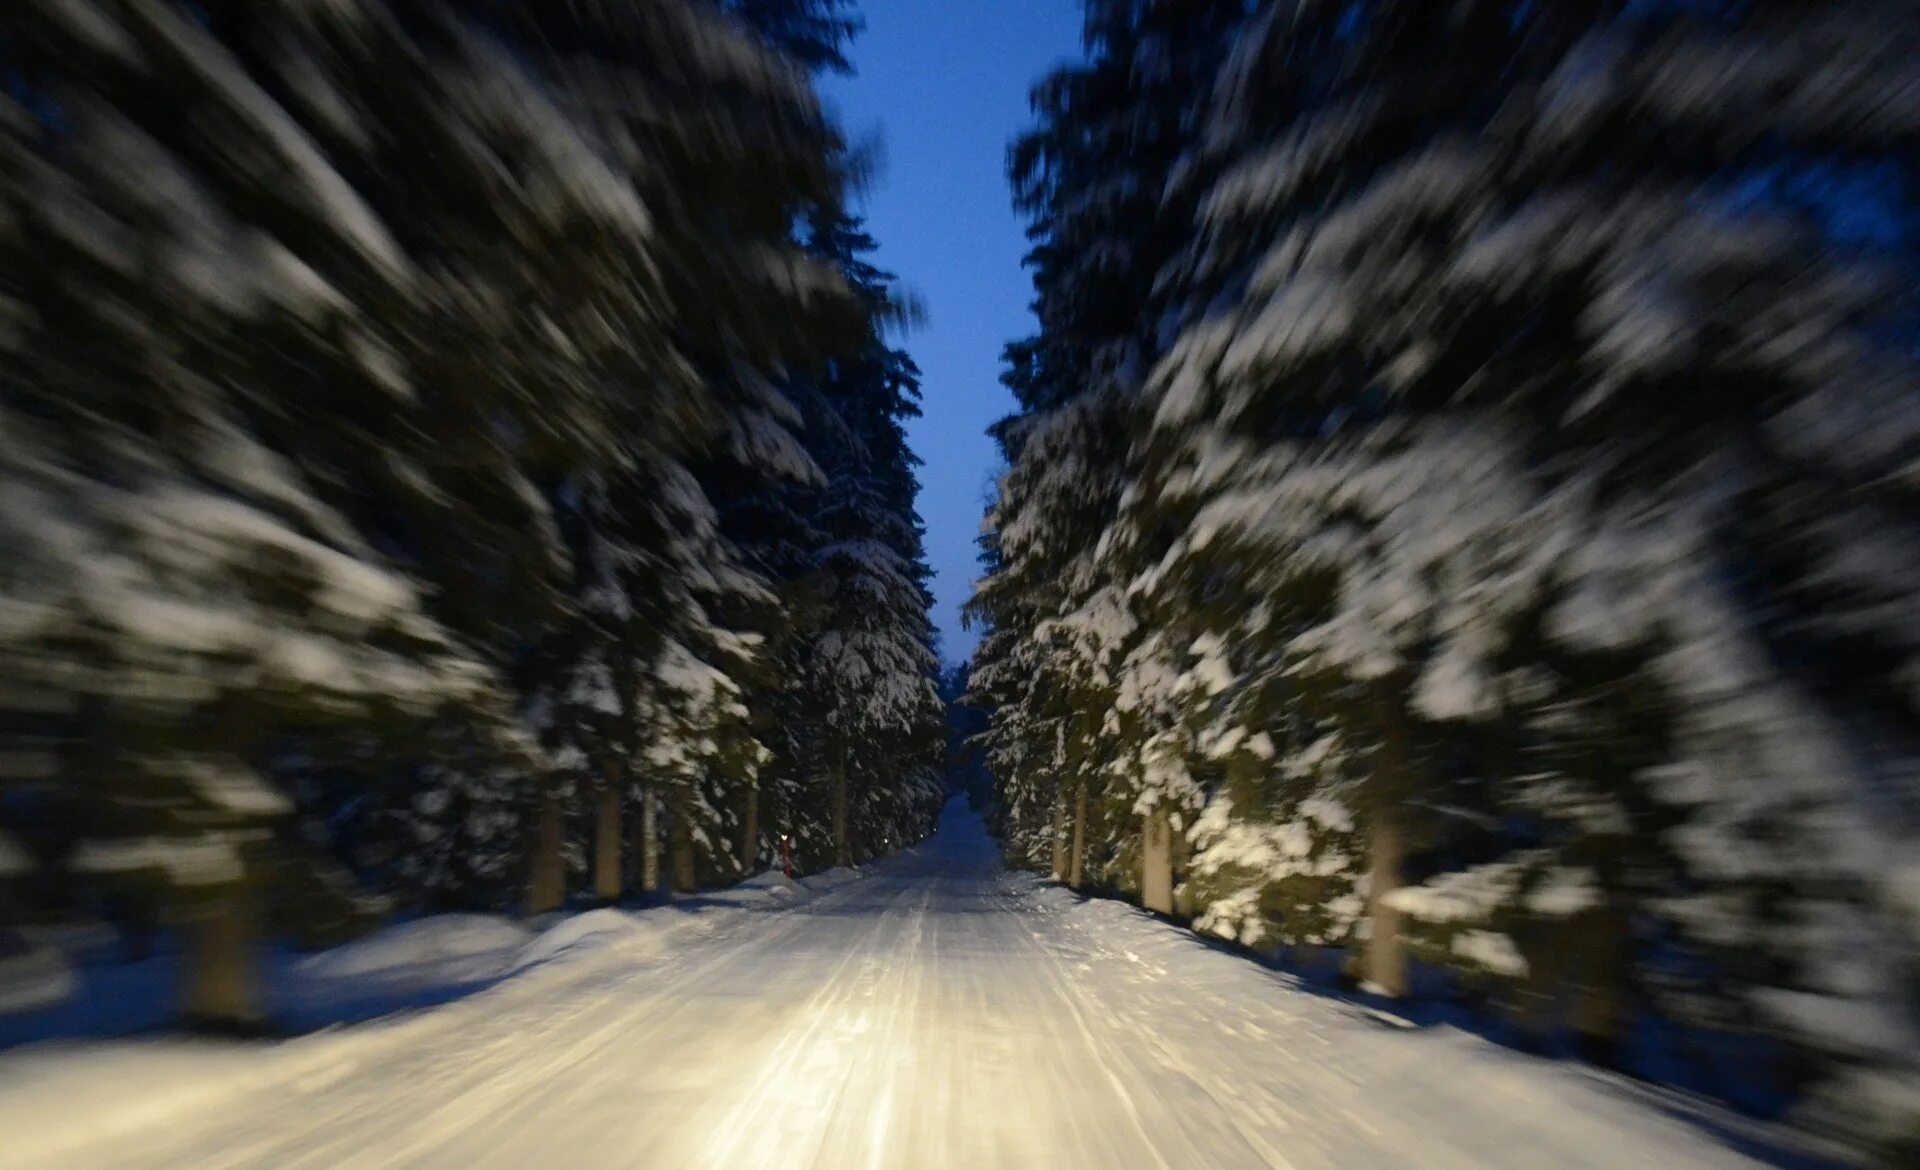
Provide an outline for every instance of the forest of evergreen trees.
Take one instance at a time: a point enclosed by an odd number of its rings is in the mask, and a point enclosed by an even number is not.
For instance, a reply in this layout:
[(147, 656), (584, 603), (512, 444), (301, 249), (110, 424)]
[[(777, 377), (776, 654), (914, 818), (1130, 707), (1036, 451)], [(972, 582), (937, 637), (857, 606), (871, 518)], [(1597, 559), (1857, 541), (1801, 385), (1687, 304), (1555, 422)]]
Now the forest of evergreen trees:
[(132, 940), (187, 927), (194, 940), (183, 1010), (210, 1023), (247, 1024), (262, 1010), (249, 963), (257, 938), (340, 939), (389, 909), (551, 911), (569, 901), (726, 883), (790, 857), (805, 872), (862, 861), (926, 836), (942, 803), (943, 720), (906, 420), (916, 412), (917, 370), (891, 340), (911, 314), (849, 207), (863, 165), (819, 105), (813, 75), (839, 68), (855, 21), (838, 0), (10, 0), (0, 7), (0, 886), (0, 905), (31, 918), (96, 907)]
[(1196, 930), (1344, 976), (1378, 996), (1458, 1000), (1513, 1038), (1751, 1100), (1796, 1102), (1823, 1125), (1886, 1151), (1920, 1149), (1920, 330), (1915, 301), (1920, 128), (1920, 10), (1899, 0), (1087, 0), (1086, 55), (1035, 88), (1035, 122), (1010, 157), (1017, 202), (1029, 221), (1039, 334), (1008, 347), (1006, 380), (1021, 408), (995, 430), (1009, 464), (989, 513), (970, 699), (991, 716), (992, 819), (1013, 862), (1189, 920)]
[(1899, 1165), (1920, 1154), (1920, 13), (1916, 0), (1085, 0), (1084, 56), (1043, 79), (1008, 166), (1028, 235), (1038, 331), (1006, 348), (1005, 468), (988, 509), (969, 667), (939, 671), (912, 450), (920, 374), (899, 344), (915, 313), (854, 208), (869, 161), (823, 108), (816, 82), (848, 67), (853, 0), (0, 0), (0, 960), (19, 951), (14, 925), (106, 921), (131, 959), (187, 939), (180, 1015), (218, 1029), (263, 1027), (262, 950), (340, 942), (396, 915), (548, 912), (718, 887), (789, 862), (802, 873), (867, 862), (928, 836), (951, 788), (969, 793), (1014, 865), (1139, 904), (1237, 948), (1511, 1041), (1799, 1117)]

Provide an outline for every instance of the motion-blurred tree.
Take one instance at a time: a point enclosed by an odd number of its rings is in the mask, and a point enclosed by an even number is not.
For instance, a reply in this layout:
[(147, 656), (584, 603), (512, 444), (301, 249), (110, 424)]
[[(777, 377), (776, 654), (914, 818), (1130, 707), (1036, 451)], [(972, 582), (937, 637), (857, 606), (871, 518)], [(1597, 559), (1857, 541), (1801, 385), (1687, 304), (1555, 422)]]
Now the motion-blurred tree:
[[(710, 838), (708, 875), (736, 874), (755, 847), (723, 837), (765, 754), (741, 694), (764, 681), (763, 639), (789, 619), (726, 535), (690, 466), (724, 452), (803, 482), (813, 471), (779, 380), (871, 335), (873, 307), (793, 231), (810, 211), (840, 205), (846, 157), (805, 70), (835, 63), (853, 26), (836, 3), (708, 6), (695, 0), (584, 0), (580, 2), (25, 0), (0, 16), (7, 89), (0, 232), (8, 326), (0, 343), (0, 522), (15, 553), (1, 587), (0, 655), (33, 730), (7, 770), (75, 804), (86, 837), (62, 864), (144, 887), (205, 925), (187, 1008), (213, 1022), (251, 1024), (261, 1013), (247, 958), (259, 895), (273, 885), (275, 910), (311, 905), (314, 883), (278, 883), (293, 854), (285, 786), (310, 802), (301, 834), (438, 905), (497, 904), (530, 879), (533, 910), (560, 903), (572, 796), (593, 795), (598, 892), (618, 893), (620, 825), (632, 803), (670, 781), (682, 839)], [(879, 473), (912, 505), (903, 447)], [(766, 51), (727, 11), (738, 6), (777, 52)]]

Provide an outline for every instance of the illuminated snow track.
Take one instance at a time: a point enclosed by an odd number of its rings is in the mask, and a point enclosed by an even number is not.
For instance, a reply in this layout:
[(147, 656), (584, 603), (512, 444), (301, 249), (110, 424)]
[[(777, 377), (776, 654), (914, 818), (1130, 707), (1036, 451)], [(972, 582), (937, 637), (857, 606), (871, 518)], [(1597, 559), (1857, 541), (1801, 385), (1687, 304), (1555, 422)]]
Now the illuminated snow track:
[[(552, 1170), (991, 1170), (1230, 1170), (1251, 1166), (1311, 1170), (1659, 1167), (1663, 1170), (1756, 1165), (1657, 1098), (1596, 1074), (1507, 1052), (1448, 1029), (1411, 1030), (1317, 994), (1116, 903), (1091, 902), (1001, 871), (979, 821), (955, 804), (934, 840), (830, 892), (780, 911), (732, 913), (719, 927), (643, 948), (615, 943), (405, 1021), (353, 1029), (213, 1061), (230, 1075), (127, 1113), (120, 1092), (85, 1093), (88, 1075), (139, 1076), (137, 1046), (94, 1052), (42, 1132), (0, 1154), (4, 1166), (306, 1170), (327, 1167)], [(213, 1077), (161, 1061), (162, 1076)]]

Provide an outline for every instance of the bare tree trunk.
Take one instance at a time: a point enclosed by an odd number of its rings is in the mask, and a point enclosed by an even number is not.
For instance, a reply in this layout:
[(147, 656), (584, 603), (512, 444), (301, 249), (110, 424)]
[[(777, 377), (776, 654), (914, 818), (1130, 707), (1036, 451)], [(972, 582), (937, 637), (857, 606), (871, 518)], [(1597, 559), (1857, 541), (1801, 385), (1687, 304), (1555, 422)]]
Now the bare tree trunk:
[(692, 785), (690, 781), (676, 785), (671, 836), (674, 889), (679, 893), (696, 893), (698, 883), (691, 811), (692, 801)]
[(1170, 915), (1174, 910), (1173, 887), (1173, 834), (1170, 815), (1164, 805), (1156, 808), (1145, 818), (1142, 833), (1142, 870), (1141, 893), (1142, 904), (1147, 910)]
[(609, 766), (606, 785), (599, 797), (595, 838), (595, 894), (600, 900), (611, 903), (619, 899), (623, 891), (621, 806), (616, 767)]
[(189, 1021), (214, 1028), (247, 1030), (259, 1027), (264, 1018), (254, 954), (256, 921), (252, 895), (240, 888), (214, 903), (194, 925), (185, 990), (184, 1014)]
[(1170, 871), (1169, 881), (1173, 888), (1173, 914), (1189, 919), (1193, 917), (1193, 891), (1179, 884), (1179, 875), (1189, 872), (1192, 855), (1192, 843), (1187, 834), (1172, 830), (1170, 813), (1169, 833), (1170, 839)]
[(747, 785), (744, 795), (743, 821), (739, 852), (739, 867), (742, 875), (751, 875), (757, 862), (759, 834), (759, 791), (757, 782)]
[(1577, 975), (1570, 1020), (1580, 1055), (1592, 1063), (1610, 1067), (1617, 1064), (1627, 1013), (1630, 935), (1626, 913), (1609, 905), (1595, 914), (1593, 950)]
[(1057, 789), (1053, 805), (1051, 829), (1051, 875), (1054, 881), (1064, 881), (1067, 875), (1067, 797), (1064, 789)]
[(1386, 904), (1385, 897), (1400, 887), (1405, 848), (1402, 830), (1395, 817), (1388, 811), (1381, 810), (1372, 815), (1369, 833), (1369, 901), (1370, 935), (1365, 952), (1362, 977), (1379, 993), (1395, 998), (1405, 996), (1410, 988), (1401, 912)]
[(848, 866), (852, 864), (852, 856), (847, 829), (847, 805), (848, 799), (844, 748), (833, 775), (832, 810), (835, 865)]
[(1071, 847), (1068, 863), (1068, 885), (1077, 890), (1083, 887), (1088, 797), (1084, 781), (1075, 787), (1073, 827)]
[(640, 883), (643, 893), (657, 893), (661, 887), (660, 843), (657, 796), (650, 784), (643, 790), (640, 813), (636, 831), (639, 837), (636, 850), (640, 859)]
[(557, 910), (563, 905), (565, 896), (565, 879), (563, 849), (564, 822), (561, 803), (556, 796), (543, 796), (538, 833), (532, 864), (527, 910), (530, 916)]
[(1406, 827), (1401, 815), (1401, 803), (1419, 791), (1410, 747), (1408, 719), (1401, 700), (1406, 679), (1403, 673), (1374, 681), (1372, 700), (1380, 745), (1374, 759), (1367, 824), (1369, 865), (1369, 937), (1361, 962), (1361, 978), (1377, 993), (1398, 999), (1411, 989), (1402, 913), (1385, 903), (1388, 896), (1401, 887), (1407, 847)]

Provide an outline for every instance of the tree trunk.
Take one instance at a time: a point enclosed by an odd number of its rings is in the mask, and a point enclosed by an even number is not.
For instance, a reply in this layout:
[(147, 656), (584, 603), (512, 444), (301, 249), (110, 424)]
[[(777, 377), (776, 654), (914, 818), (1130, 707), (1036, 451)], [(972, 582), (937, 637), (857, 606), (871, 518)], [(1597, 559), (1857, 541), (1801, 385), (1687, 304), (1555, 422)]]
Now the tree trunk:
[(1369, 833), (1369, 900), (1370, 934), (1365, 951), (1363, 977), (1377, 993), (1396, 998), (1406, 995), (1409, 989), (1408, 967), (1402, 928), (1402, 913), (1385, 904), (1384, 897), (1399, 888), (1405, 849), (1402, 831), (1393, 814), (1382, 810), (1373, 815)]
[(600, 794), (595, 839), (595, 894), (599, 900), (610, 903), (618, 901), (623, 891), (621, 806), (615, 768), (609, 766), (607, 785)]
[(1194, 916), (1193, 903), (1194, 893), (1190, 888), (1180, 885), (1178, 879), (1179, 875), (1188, 872), (1191, 866), (1192, 844), (1187, 834), (1172, 830), (1170, 813), (1169, 829), (1170, 845), (1170, 869), (1169, 882), (1173, 889), (1172, 899), (1174, 915), (1190, 920)]
[(636, 850), (640, 860), (640, 885), (643, 892), (651, 894), (659, 891), (661, 887), (660, 844), (657, 797), (650, 785), (643, 791), (637, 827), (638, 840)]
[(1369, 792), (1368, 843), (1369, 865), (1369, 938), (1362, 959), (1361, 979), (1376, 993), (1397, 998), (1408, 994), (1410, 983), (1402, 913), (1389, 907), (1384, 900), (1401, 886), (1407, 846), (1406, 827), (1401, 818), (1401, 802), (1420, 792), (1410, 751), (1408, 718), (1401, 700), (1408, 680), (1404, 671), (1373, 682), (1372, 701), (1379, 740)]
[(543, 796), (537, 840), (533, 857), (527, 908), (528, 915), (536, 915), (560, 909), (564, 902), (565, 882), (563, 847), (564, 823), (561, 803), (556, 796)]
[(1051, 842), (1051, 875), (1054, 881), (1064, 881), (1067, 876), (1067, 797), (1064, 789), (1058, 789), (1056, 793), (1052, 811)]
[(1068, 862), (1068, 885), (1077, 890), (1083, 887), (1087, 812), (1087, 794), (1084, 782), (1075, 787), (1073, 830), (1071, 846)]
[(257, 1030), (264, 1019), (254, 952), (256, 922), (251, 893), (238, 889), (211, 905), (193, 927), (183, 1011), (189, 1022), (223, 1030)]
[(839, 866), (848, 866), (852, 864), (852, 857), (847, 830), (847, 805), (848, 799), (844, 750), (833, 774), (832, 809), (832, 827), (834, 844), (835, 864)]
[(1594, 940), (1592, 952), (1576, 976), (1570, 1021), (1581, 1057), (1604, 1068), (1617, 1065), (1627, 1012), (1630, 938), (1626, 914), (1610, 905), (1598, 911), (1593, 921)]
[(672, 831), (672, 866), (675, 891), (682, 894), (696, 892), (698, 885), (691, 810), (692, 802), (691, 781), (676, 786)]
[(739, 867), (742, 875), (751, 875), (757, 862), (759, 833), (759, 788), (755, 783), (747, 785), (744, 795), (743, 823), (739, 853)]
[(1165, 914), (1173, 913), (1173, 833), (1169, 811), (1163, 807), (1156, 807), (1146, 818), (1143, 826), (1141, 851), (1142, 863), (1141, 897), (1143, 906), (1150, 911)]

